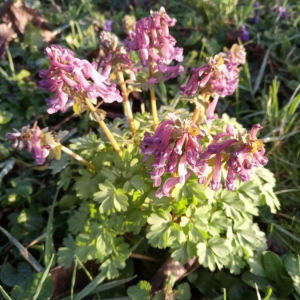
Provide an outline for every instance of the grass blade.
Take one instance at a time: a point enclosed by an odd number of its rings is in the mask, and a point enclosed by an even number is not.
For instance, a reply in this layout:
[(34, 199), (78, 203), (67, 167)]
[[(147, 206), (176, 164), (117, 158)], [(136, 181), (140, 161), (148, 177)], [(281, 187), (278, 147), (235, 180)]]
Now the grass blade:
[(84, 265), (76, 255), (75, 256), (75, 262), (79, 264), (81, 268), (82, 268), (89, 279), (91, 282), (93, 279), (93, 278), (89, 271), (88, 271)]
[(98, 285), (105, 280), (106, 276), (101, 272), (80, 292), (75, 296), (74, 300), (78, 300), (85, 299), (83, 298), (93, 292)]
[(251, 0), (248, 5), (244, 10), (242, 14), (242, 17), (237, 24), (237, 29), (239, 29), (247, 18), (248, 18), (249, 14), (253, 11), (253, 7), (254, 3), (256, 0)]
[(38, 262), (28, 251), (22, 244), (18, 241), (8, 232), (2, 227), (0, 225), (0, 231), (2, 231), (13, 244), (17, 247), (20, 252), (20, 253), (32, 266), (36, 271), (40, 272), (44, 272), (44, 269)]
[(15, 76), (15, 70), (13, 61), (10, 50), (9, 49), (8, 47), (6, 51), (7, 52), (7, 56), (9, 64), (9, 67), (13, 77)]
[[(137, 276), (132, 276), (134, 277), (129, 277), (129, 278), (112, 281), (101, 285), (102, 286), (97, 287), (88, 294), (88, 295), (97, 293), (101, 292), (114, 288), (118, 286), (126, 283), (134, 279)], [(67, 297), (59, 299), (60, 300), (69, 300), (72, 298), (68, 297)], [(77, 296), (79, 294), (76, 294), (73, 296)], [(98, 277), (100, 275), (99, 273)], [(75, 300), (77, 298), (73, 299)], [(80, 299), (82, 299), (81, 297)]]
[(288, 114), (291, 115), (293, 115), (297, 109), (299, 105), (300, 101), (300, 93), (298, 93), (298, 95), (294, 98), (292, 103), (291, 104), (289, 108)]
[(108, 298), (104, 299), (94, 299), (97, 300), (131, 300), (131, 298), (127, 297), (121, 297), (117, 298), (112, 298), (106, 299)]
[(38, 297), (42, 289), (44, 283), (49, 273), (52, 263), (54, 259), (54, 254), (53, 254), (48, 265), (47, 266), (47, 267), (39, 283), (35, 293), (32, 299), (32, 300), (36, 300)]
[(75, 262), (72, 276), (71, 289), (70, 296), (71, 300), (73, 300), (74, 294), (74, 289), (76, 281), (77, 269), (77, 267), (78, 263), (76, 259)]
[(262, 80), (264, 74), (268, 59), (270, 52), (270, 48), (269, 48), (266, 53), (264, 58), (260, 69), (257, 77), (255, 83), (253, 91), (253, 94), (255, 94), (258, 90)]
[(58, 187), (55, 195), (53, 201), (50, 211), (48, 220), (47, 225), (46, 231), (45, 250), (44, 260), (45, 266), (48, 266), (50, 260), (53, 254), (53, 242), (52, 237), (53, 233), (52, 231), (53, 227), (52, 225), (53, 223), (54, 211), (56, 204), (57, 197), (60, 189), (60, 187)]
[(4, 168), (1, 170), (0, 175), (0, 186), (2, 181), (2, 180), (4, 177), (5, 176), (12, 170), (15, 163), (15, 159), (10, 159), (6, 161), (5, 164)]
[(264, 143), (272, 142), (276, 141), (280, 141), (288, 138), (300, 132), (300, 130), (295, 130), (297, 131), (293, 131), (284, 135), (276, 137), (265, 137), (261, 139)]
[[(299, 243), (300, 243), (300, 239), (296, 236), (294, 235), (290, 232), (285, 229), (279, 225), (275, 223), (272, 223), (275, 228), (279, 231), (285, 234), (291, 238), (292, 239)], [(270, 221), (269, 223), (271, 223)]]
[(7, 300), (12, 300), (10, 297), (3, 288), (4, 287), (0, 286), (0, 291), (3, 297)]
[(124, 279), (117, 280), (110, 282), (107, 283), (102, 285), (94, 290), (94, 292), (100, 292), (114, 288), (118, 286), (126, 283), (134, 279), (137, 276), (134, 276)]

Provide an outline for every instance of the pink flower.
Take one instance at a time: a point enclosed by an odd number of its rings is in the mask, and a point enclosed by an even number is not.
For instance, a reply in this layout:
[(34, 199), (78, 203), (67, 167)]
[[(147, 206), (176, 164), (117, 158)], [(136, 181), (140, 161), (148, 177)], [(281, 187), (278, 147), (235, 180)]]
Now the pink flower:
[(104, 22), (104, 26), (103, 27), (104, 31), (108, 31), (108, 32), (112, 31), (112, 28), (113, 20), (108, 20)]
[(238, 66), (244, 63), (246, 54), (244, 48), (238, 45), (233, 45), (226, 56), (219, 54), (208, 59), (208, 63), (198, 68), (191, 68), (191, 77), (186, 85), (181, 86), (181, 93), (190, 96), (194, 95), (200, 91), (204, 95), (213, 97), (213, 101), (210, 103), (206, 112), (208, 121), (214, 119), (214, 112), (220, 97), (224, 97), (233, 94), (238, 85), (239, 79), (239, 71)]
[(115, 73), (121, 72), (125, 72), (130, 75), (131, 81), (136, 79), (135, 75), (138, 71), (133, 61), (131, 60), (130, 55), (122, 44), (119, 43), (117, 36), (109, 32), (102, 31), (100, 38), (100, 45), (104, 55), (103, 59), (100, 63), (100, 67), (102, 67), (102, 75), (107, 78), (111, 77), (110, 76), (111, 70), (114, 70)]
[(183, 49), (175, 46), (177, 42), (174, 37), (169, 34), (169, 27), (175, 26), (176, 19), (170, 17), (162, 6), (158, 12), (152, 12), (149, 17), (139, 20), (136, 24), (135, 31), (131, 33), (127, 43), (129, 50), (134, 51), (139, 51), (142, 67), (149, 67), (151, 62), (152, 75), (147, 82), (149, 84), (165, 81), (178, 76), (183, 73), (183, 67), (179, 65), (169, 66), (173, 61), (181, 62), (183, 59)]
[(46, 159), (50, 152), (46, 147), (41, 145), (41, 141), (39, 135), (40, 137), (41, 132), (40, 128), (37, 126), (35, 127), (35, 131), (33, 134), (32, 141), (33, 145), (32, 150), (32, 158), (35, 159), (36, 164), (38, 165), (42, 165), (45, 163)]
[(267, 157), (263, 155), (265, 154), (264, 144), (256, 138), (257, 132), (262, 128), (259, 124), (255, 124), (249, 133), (244, 131), (238, 132), (230, 125), (227, 126), (226, 133), (224, 132), (218, 134), (214, 137), (213, 142), (209, 145), (200, 157), (202, 161), (202, 167), (215, 160), (210, 187), (214, 190), (218, 190), (221, 186), (221, 168), (227, 164), (228, 168), (227, 177), (226, 176), (225, 187), (229, 190), (235, 190), (237, 185), (236, 181), (238, 177), (241, 181), (246, 182), (250, 180), (253, 173), (257, 167), (266, 165), (268, 161)]
[(170, 119), (163, 122), (159, 125), (152, 137), (149, 133), (145, 133), (144, 139), (140, 145), (141, 151), (145, 156), (144, 160), (148, 159), (150, 155), (154, 155), (153, 171), (149, 173), (154, 182), (153, 186), (157, 187), (161, 185), (163, 179), (161, 179), (165, 172), (172, 174), (172, 177), (166, 181), (161, 189), (157, 191), (158, 198), (164, 195), (168, 196), (170, 189), (178, 183), (184, 184), (192, 172), (198, 175), (198, 164), (200, 160), (201, 147), (200, 140), (204, 137), (205, 132), (200, 130), (195, 124), (193, 124), (188, 120), (183, 121), (174, 115), (173, 114), (169, 114)]
[(217, 152), (216, 156), (215, 165), (213, 172), (212, 178), (210, 182), (210, 185), (211, 189), (216, 191), (220, 189), (221, 185), (221, 171), (222, 165), (221, 156), (220, 152)]
[(86, 97), (96, 102), (97, 97), (101, 97), (104, 102), (110, 103), (116, 101), (121, 102), (122, 98), (115, 85), (113, 85), (103, 76), (98, 73), (94, 64), (90, 64), (87, 60), (82, 60), (74, 57), (74, 55), (70, 50), (57, 46), (52, 45), (45, 49), (45, 54), (50, 58), (50, 66), (48, 70), (41, 70), (39, 74), (42, 79), (40, 82), (40, 87), (55, 93), (52, 99), (46, 99), (46, 102), (49, 108), (47, 113), (51, 114), (60, 111), (64, 112), (71, 106), (76, 104), (79, 109), (78, 114), (87, 109), (85, 102)]
[[(31, 153), (32, 157), (37, 165), (41, 165), (45, 163), (46, 159), (50, 153), (51, 148), (55, 148), (55, 141), (51, 133), (47, 133), (47, 128), (41, 130), (38, 126), (34, 125), (31, 129), (29, 125), (28, 125), (21, 128), (21, 132), (15, 129), (13, 133), (7, 133), (6, 138), (11, 142), (13, 147), (20, 151), (24, 149)], [(44, 138), (47, 134), (47, 139)]]

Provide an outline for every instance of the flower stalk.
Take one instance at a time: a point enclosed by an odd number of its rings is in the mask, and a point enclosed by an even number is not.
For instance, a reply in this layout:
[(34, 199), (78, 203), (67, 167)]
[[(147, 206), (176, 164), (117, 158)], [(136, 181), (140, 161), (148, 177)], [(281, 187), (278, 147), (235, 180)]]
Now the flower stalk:
[[(202, 120), (203, 114), (202, 108), (198, 102), (195, 107), (193, 115), (191, 120), (192, 122), (193, 123), (198, 125), (199, 126)], [(205, 95), (205, 93), (203, 93), (202, 92), (201, 97), (205, 102), (209, 102), (210, 95)]]
[(194, 110), (194, 112), (191, 120), (194, 125), (197, 121), (199, 117), (200, 112), (200, 108), (199, 108), (196, 106)]
[[(122, 152), (118, 144), (113, 136), (111, 132), (107, 126), (104, 121), (98, 121), (98, 122), (100, 126), (111, 143), (115, 151), (121, 156), (122, 156)], [(93, 105), (91, 102), (86, 99), (86, 101), (85, 101), (87, 106), (91, 112), (95, 112), (97, 110)]]
[(131, 128), (132, 136), (135, 136), (136, 132), (136, 130), (134, 122), (133, 115), (130, 103), (128, 97), (128, 93), (125, 81), (124, 80), (123, 72), (121, 70), (119, 73), (118, 71), (119, 82), (121, 89), (124, 102), (124, 105), (127, 116), (128, 116), (130, 128)]
[(72, 157), (76, 160), (90, 168), (90, 169), (95, 170), (95, 166), (74, 152), (70, 149), (62, 145), (61, 146), (61, 150)]
[[(154, 130), (156, 130), (157, 127), (159, 123), (159, 120), (157, 110), (156, 99), (155, 95), (155, 91), (154, 87), (151, 87), (150, 90), (151, 104), (152, 114)], [(149, 77), (152, 77), (153, 72), (152, 71), (152, 63), (150, 63), (149, 66)]]

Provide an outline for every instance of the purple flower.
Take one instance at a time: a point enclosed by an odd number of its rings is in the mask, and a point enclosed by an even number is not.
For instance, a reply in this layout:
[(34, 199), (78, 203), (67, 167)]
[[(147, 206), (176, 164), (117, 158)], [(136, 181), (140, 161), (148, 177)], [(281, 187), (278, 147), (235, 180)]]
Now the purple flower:
[(286, 11), (287, 11), (285, 7), (283, 7), (279, 6), (278, 8), (279, 16), (280, 14), (280, 19), (287, 17), (286, 16)]
[(169, 114), (170, 119), (163, 122), (159, 125), (152, 137), (149, 133), (145, 133), (144, 139), (140, 146), (141, 151), (145, 156), (144, 161), (148, 159), (150, 155), (154, 155), (153, 171), (149, 173), (154, 181), (153, 187), (157, 187), (160, 186), (162, 182), (162, 177), (165, 172), (173, 175), (165, 182), (162, 188), (158, 190), (156, 194), (158, 197), (169, 196), (170, 189), (178, 183), (184, 184), (193, 171), (198, 176), (203, 175), (199, 169), (198, 171), (198, 165), (200, 161), (201, 146), (200, 141), (204, 136), (205, 132), (200, 130), (196, 125), (187, 120), (182, 121), (181, 119), (172, 114)]
[(112, 30), (112, 28), (113, 20), (108, 20), (104, 22), (103, 30), (106, 31), (111, 32)]
[(253, 23), (256, 24), (260, 23), (259, 22), (259, 16), (255, 16), (253, 19)]
[(46, 159), (50, 153), (51, 150), (57, 147), (58, 139), (54, 139), (54, 136), (49, 132), (47, 128), (41, 130), (35, 123), (31, 129), (29, 125), (22, 127), (20, 131), (13, 129), (15, 131), (12, 133), (7, 133), (6, 138), (11, 142), (13, 147), (20, 151), (24, 149), (31, 153), (32, 157), (37, 165), (41, 165), (45, 163)]
[[(162, 188), (158, 189), (155, 194), (157, 196), (155, 197), (162, 198), (163, 196), (170, 197), (171, 197), (170, 191), (177, 185), (175, 184), (181, 183), (180, 181), (180, 177), (169, 177), (171, 178), (167, 179)], [(186, 175), (184, 180), (187, 181), (190, 176), (191, 172), (188, 172)]]
[(253, 6), (255, 8), (259, 7), (259, 2), (257, 1), (256, 0)]
[(246, 28), (245, 24), (242, 24), (241, 31), (241, 38), (243, 42), (245, 42), (249, 40), (250, 39), (249, 37), (249, 33), (247, 29)]
[(209, 96), (213, 97), (213, 101), (209, 105), (207, 111), (207, 116), (208, 122), (214, 118), (214, 112), (217, 104), (220, 97), (224, 97), (233, 94), (238, 85), (239, 79), (239, 71), (238, 66), (245, 63), (246, 53), (243, 46), (235, 44), (228, 52), (226, 56), (219, 54), (208, 59), (208, 63), (198, 68), (191, 68), (191, 77), (186, 85), (181, 86), (181, 93), (190, 96), (192, 96), (201, 91), (203, 96)]
[(258, 132), (262, 127), (258, 124), (254, 125), (249, 133), (245, 131), (237, 132), (231, 125), (227, 126), (226, 133), (224, 132), (218, 134), (214, 137), (213, 141), (206, 149), (200, 157), (202, 161), (202, 169), (204, 165), (211, 165), (214, 161), (214, 165), (212, 173), (212, 178), (210, 182), (210, 187), (214, 190), (218, 190), (221, 186), (221, 172), (222, 166), (227, 164), (228, 169), (225, 186), (228, 190), (235, 190), (237, 185), (237, 178), (244, 182), (246, 182), (250, 180), (252, 174), (257, 167), (266, 165), (268, 161), (267, 157), (263, 155), (265, 152), (264, 145), (256, 136)]
[(35, 132), (33, 133), (32, 140), (32, 149), (31, 154), (32, 152), (32, 158), (35, 159), (36, 164), (38, 165), (42, 165), (45, 163), (46, 159), (50, 152), (46, 145), (44, 146), (41, 145), (41, 140), (40, 136), (41, 132), (40, 128), (37, 126), (35, 128)]
[(56, 93), (51, 99), (46, 99), (46, 102), (49, 108), (47, 113), (51, 114), (60, 111), (64, 112), (71, 106), (75, 105), (74, 109), (78, 114), (89, 108), (86, 105), (86, 98), (90, 99), (93, 103), (97, 101), (97, 97), (101, 97), (104, 102), (110, 103), (116, 101), (121, 102), (122, 98), (115, 85), (111, 84), (104, 76), (99, 74), (94, 65), (85, 60), (75, 58), (73, 53), (69, 50), (61, 47), (52, 45), (45, 49), (45, 54), (50, 58), (50, 66), (48, 70), (41, 70), (39, 74), (42, 79), (40, 82), (40, 88)]
[(103, 52), (103, 58), (100, 63), (100, 67), (102, 67), (102, 75), (109, 79), (112, 68), (117, 74), (119, 71), (125, 72), (129, 74), (131, 80), (135, 80), (136, 78), (134, 74), (138, 72), (138, 68), (136, 68), (134, 63), (131, 59), (129, 54), (123, 45), (119, 44), (118, 38), (113, 34), (109, 32), (103, 31), (100, 36), (100, 41), (101, 49)]
[(211, 189), (216, 191), (220, 189), (221, 185), (221, 170), (222, 166), (221, 155), (219, 151), (216, 155), (215, 164), (211, 181), (210, 180), (210, 185)]
[(183, 71), (183, 67), (179, 65), (173, 66), (168, 66), (174, 61), (181, 62), (183, 59), (183, 49), (175, 46), (177, 42), (174, 37), (170, 35), (169, 28), (175, 25), (177, 19), (170, 18), (162, 6), (158, 12), (152, 12), (149, 17), (139, 20), (136, 24), (135, 31), (131, 33), (127, 43), (129, 50), (134, 51), (139, 51), (140, 55), (141, 63), (143, 67), (151, 67), (151, 76), (147, 83), (150, 84), (168, 80), (168, 79), (178, 77)]

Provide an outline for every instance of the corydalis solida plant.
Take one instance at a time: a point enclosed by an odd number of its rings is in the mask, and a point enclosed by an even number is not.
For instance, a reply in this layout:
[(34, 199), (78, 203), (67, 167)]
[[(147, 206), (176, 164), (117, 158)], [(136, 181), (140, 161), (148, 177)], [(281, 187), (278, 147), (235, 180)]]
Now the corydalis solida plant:
[[(188, 257), (199, 256), (199, 262), (213, 270), (225, 266), (236, 272), (236, 266), (241, 267), (245, 251), (251, 256), (263, 243), (263, 234), (252, 221), (252, 215), (257, 215), (258, 198), (243, 203), (243, 182), (258, 180), (258, 173), (267, 162), (264, 152), (264, 145), (256, 137), (260, 125), (255, 125), (251, 131), (237, 130), (232, 126), (216, 125), (214, 110), (219, 98), (232, 94), (237, 87), (239, 78), (239, 66), (245, 62), (245, 52), (242, 46), (235, 45), (228, 51), (209, 59), (204, 66), (197, 68), (182, 91), (194, 98), (200, 97), (214, 100), (207, 109), (207, 117), (191, 119), (176, 112), (167, 116), (162, 110), (162, 121), (154, 133), (150, 130), (151, 122), (147, 115), (136, 115), (137, 124), (135, 140), (128, 138), (127, 122), (121, 120), (117, 129), (111, 126), (114, 136), (118, 136), (123, 154), (122, 158), (116, 157), (107, 141), (102, 142), (96, 134), (92, 134), (95, 138), (92, 142), (85, 136), (79, 147), (71, 146), (90, 162), (89, 170), (77, 165), (78, 169), (65, 170), (76, 174), (76, 179), (64, 172), (64, 176), (73, 180), (77, 197), (83, 201), (77, 214), (71, 214), (70, 223), (77, 224), (76, 215), (80, 215), (82, 227), (70, 232), (76, 238), (76, 243), (65, 242), (65, 246), (74, 244), (74, 248), (67, 248), (67, 256), (77, 255), (84, 247), (92, 250), (84, 260), (96, 259), (109, 278), (116, 276), (118, 269), (124, 267), (131, 245), (121, 236), (126, 233), (143, 235), (146, 227), (148, 241), (153, 247), (169, 248), (174, 259), (185, 262)], [(128, 100), (127, 82), (121, 77), (128, 75), (133, 82), (145, 68), (152, 69), (145, 83), (154, 88), (152, 78), (166, 80), (166, 72), (160, 66), (181, 68), (172, 64), (181, 55), (168, 31), (176, 22), (162, 9), (141, 22), (151, 27), (137, 27), (130, 30), (131, 34), (143, 30), (143, 38), (150, 38), (146, 48), (149, 61), (135, 63), (130, 60), (129, 49), (116, 43), (113, 35), (104, 32), (101, 37), (101, 49), (105, 54), (99, 73), (94, 63), (78, 59), (69, 50), (56, 46), (49, 47), (50, 69), (41, 72), (42, 78), (41, 86), (55, 92), (55, 96), (48, 101), (50, 112), (65, 111), (75, 104), (75, 111), (98, 110), (99, 100), (110, 102), (123, 100), (115, 84), (110, 82), (110, 78), (116, 78), (121, 89), (124, 103)], [(59, 251), (59, 261), (67, 265), (65, 249)], [(100, 208), (93, 215), (85, 211), (86, 206)], [(232, 198), (238, 198), (236, 206), (227, 202)], [(154, 46), (152, 36), (157, 35), (158, 42)], [(141, 159), (153, 159), (152, 166)], [(87, 238), (86, 244), (80, 237), (83, 232)], [(247, 227), (247, 238), (240, 237)], [(257, 181), (254, 193), (259, 194)], [(136, 143), (141, 140), (140, 153)], [(154, 54), (162, 56), (156, 62)], [(44, 146), (40, 138), (40, 148)]]

